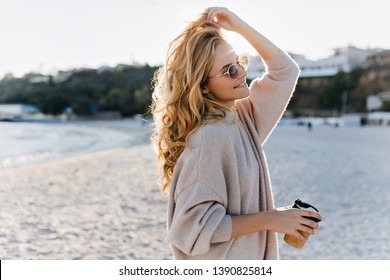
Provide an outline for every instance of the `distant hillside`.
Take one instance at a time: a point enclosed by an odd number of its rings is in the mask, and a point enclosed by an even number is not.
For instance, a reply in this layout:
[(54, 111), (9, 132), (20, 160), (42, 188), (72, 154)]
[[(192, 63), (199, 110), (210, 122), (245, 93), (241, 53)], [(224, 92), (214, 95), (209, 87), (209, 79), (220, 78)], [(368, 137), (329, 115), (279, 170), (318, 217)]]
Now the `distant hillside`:
[[(147, 113), (151, 100), (151, 82), (157, 67), (126, 65), (119, 65), (113, 68), (84, 69), (67, 72), (62, 71), (56, 76), (45, 76), (35, 73), (30, 73), (21, 78), (15, 78), (9, 74), (0, 81), (0, 103), (27, 103), (37, 106), (43, 113), (56, 115), (63, 113), (66, 108), (72, 108), (73, 112), (80, 115), (91, 115), (96, 112), (109, 111), (119, 112), (123, 116), (129, 116)], [(348, 73), (340, 72), (332, 77), (308, 78), (300, 78), (294, 95), (288, 108), (295, 115), (338, 115), (342, 112), (366, 112), (366, 96), (390, 90), (390, 64), (380, 64), (376, 63), (366, 68), (356, 68)], [(382, 109), (389, 110), (389, 105)]]
[(143, 114), (147, 111), (150, 104), (151, 96), (151, 81), (157, 68), (148, 66), (117, 65), (119, 66), (100, 70), (92, 69), (87, 69), (75, 70), (71, 72), (61, 73), (60, 78), (51, 76), (45, 76), (34, 73), (27, 74), (22, 78), (14, 78), (8, 75), (0, 81), (0, 103), (28, 103), (37, 106), (43, 113), (56, 115), (62, 113), (67, 108), (71, 107), (74, 113), (82, 115), (90, 115), (96, 112), (103, 111), (117, 111), (124, 116), (130, 116), (136, 114)]
[(318, 115), (330, 115), (339, 114), (344, 110), (347, 112), (366, 112), (366, 99), (368, 95), (374, 95), (381, 92), (390, 91), (390, 64), (375, 64), (365, 68), (356, 68), (349, 73), (339, 72), (336, 76), (330, 77), (300, 78), (294, 95), (288, 108), (297, 115), (313, 114)]

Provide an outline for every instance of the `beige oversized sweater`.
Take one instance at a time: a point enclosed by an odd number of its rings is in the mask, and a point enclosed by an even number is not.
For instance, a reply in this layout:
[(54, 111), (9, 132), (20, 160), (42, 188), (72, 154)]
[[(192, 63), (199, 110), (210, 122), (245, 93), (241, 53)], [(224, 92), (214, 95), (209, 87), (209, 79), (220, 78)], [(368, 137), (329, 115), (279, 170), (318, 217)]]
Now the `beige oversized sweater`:
[(265, 61), (268, 70), (262, 77), (253, 81), (250, 87), (251, 95), (247, 98), (235, 102), (237, 113), (229, 112), (223, 120), (202, 126), (189, 137), (189, 144), (180, 156), (174, 169), (168, 201), (168, 238), (175, 259), (278, 259), (278, 248), (276, 232), (262, 231), (232, 239), (232, 223), (231, 216), (274, 210), (274, 204), (268, 168), (262, 146), (282, 115), (290, 99), (299, 75), (299, 68), (285, 52), (279, 50), (278, 54)]

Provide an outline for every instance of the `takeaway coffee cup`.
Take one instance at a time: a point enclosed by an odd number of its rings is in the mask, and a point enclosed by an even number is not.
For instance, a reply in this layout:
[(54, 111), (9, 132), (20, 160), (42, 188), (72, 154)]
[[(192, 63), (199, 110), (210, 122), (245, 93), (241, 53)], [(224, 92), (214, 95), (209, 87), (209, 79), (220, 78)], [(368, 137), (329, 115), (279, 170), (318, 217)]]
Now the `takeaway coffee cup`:
[[(310, 236), (311, 235), (305, 232), (299, 231), (305, 238), (304, 242), (300, 240), (294, 236), (293, 235), (285, 234), (284, 239), (285, 242), (291, 246), (297, 248), (301, 248), (303, 247)], [(308, 210), (319, 212), (315, 207), (307, 203), (303, 202), (299, 199), (296, 199), (294, 203), (293, 208), (303, 209)], [(316, 218), (305, 216), (302, 217), (318, 222), (322, 221)]]

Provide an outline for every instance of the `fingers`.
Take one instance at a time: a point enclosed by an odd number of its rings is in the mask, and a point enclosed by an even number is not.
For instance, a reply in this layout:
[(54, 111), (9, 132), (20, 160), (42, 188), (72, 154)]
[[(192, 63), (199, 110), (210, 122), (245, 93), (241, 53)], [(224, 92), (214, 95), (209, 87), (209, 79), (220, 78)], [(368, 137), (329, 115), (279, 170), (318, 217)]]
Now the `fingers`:
[[(301, 244), (304, 244), (308, 239), (310, 235), (309, 233), (300, 230), (296, 230), (286, 234), (289, 236), (293, 236), (300, 241)], [(296, 241), (292, 242), (295, 243), (296, 243)], [(293, 238), (292, 240), (294, 240)]]
[(216, 7), (212, 7), (207, 9), (208, 12), (207, 19), (208, 22), (217, 22), (218, 20), (217, 15), (223, 14), (226, 13), (227, 9), (226, 8)]
[[(317, 229), (318, 231), (319, 227), (318, 221), (321, 221), (323, 217), (322, 216), (322, 215), (316, 212), (310, 211), (301, 210), (302, 220), (301, 224), (298, 228), (298, 230), (299, 234), (303, 235), (307, 235), (306, 238), (310, 235), (315, 235), (316, 231)], [(313, 218), (316, 220), (312, 220), (308, 218)]]
[(305, 213), (301, 216), (307, 219), (312, 220), (316, 222), (320, 222), (323, 218), (323, 217), (320, 213), (312, 211), (307, 210), (303, 210), (301, 211)]
[(222, 7), (212, 7), (207, 9), (208, 13), (207, 19), (209, 22), (213, 22), (215, 23), (221, 20), (221, 19), (225, 19), (225, 20), (231, 17), (233, 14), (231, 11), (226, 8)]
[(319, 228), (319, 224), (317, 223), (323, 219), (322, 215), (317, 212), (312, 211), (308, 210), (303, 210), (299, 209), (298, 212), (299, 218), (300, 216), (299, 222), (300, 224), (299, 229), (310, 234), (315, 234), (314, 230), (320, 229)]
[(273, 225), (275, 231), (284, 233), (291, 234), (299, 238), (298, 232), (300, 231), (309, 235), (314, 235), (316, 230), (319, 229), (318, 223), (314, 221), (307, 218), (308, 217), (314, 217), (322, 220), (322, 215), (318, 213), (309, 210), (305, 210), (293, 208), (290, 206), (286, 207), (279, 208), (272, 213), (276, 214), (277, 219), (275, 219), (276, 223)]
[(303, 225), (302, 225), (300, 226), (299, 226), (298, 230), (301, 234), (304, 233), (307, 235), (315, 235), (316, 231), (315, 232), (315, 228)]
[[(315, 235), (317, 229), (318, 231), (319, 227), (318, 223), (314, 221), (307, 218), (308, 217), (303, 216), (304, 213), (299, 213), (302, 215), (301, 218), (301, 222), (295, 229), (291, 234), (297, 238), (302, 242), (306, 242), (310, 235)], [(314, 215), (314, 217), (320, 220), (322, 220), (322, 215)], [(301, 210), (300, 210), (299, 212), (305, 212)], [(308, 211), (311, 212), (313, 211)]]
[(220, 27), (226, 30), (230, 31), (234, 31), (238, 32), (238, 28), (244, 24), (245, 22), (235, 14), (226, 8), (222, 7), (211, 7), (206, 10), (207, 12), (206, 20), (209, 22), (217, 24)]
[(316, 222), (308, 219), (304, 217), (301, 218), (303, 218), (301, 222), (301, 225), (314, 229), (319, 229), (319, 224)]

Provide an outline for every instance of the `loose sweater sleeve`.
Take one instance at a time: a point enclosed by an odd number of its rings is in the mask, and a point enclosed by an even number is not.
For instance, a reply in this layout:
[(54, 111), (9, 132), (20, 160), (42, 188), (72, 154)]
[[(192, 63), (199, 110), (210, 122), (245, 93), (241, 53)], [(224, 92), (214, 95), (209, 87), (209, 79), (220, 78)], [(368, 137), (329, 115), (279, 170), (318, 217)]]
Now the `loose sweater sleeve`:
[(229, 171), (224, 165), (224, 160), (226, 163), (226, 154), (231, 148), (223, 134), (217, 127), (216, 131), (211, 124), (204, 127), (200, 128), (194, 136), (195, 140), (195, 147), (185, 149), (176, 165), (171, 187), (171, 203), (174, 203), (168, 222), (168, 241), (174, 246), (185, 254), (193, 256), (206, 254), (214, 244), (227, 241), (231, 239), (232, 226), (231, 217), (226, 211), (227, 203), (227, 195), (225, 177)]
[(288, 104), (296, 85), (300, 70), (296, 63), (292, 60), (290, 56), (280, 49), (278, 53), (264, 62), (266, 66), (266, 73), (260, 78), (255, 79), (251, 84), (250, 89), (251, 93), (249, 98), (241, 100), (235, 104), (239, 110), (250, 111), (254, 123), (262, 144), (264, 143), (280, 119)]

